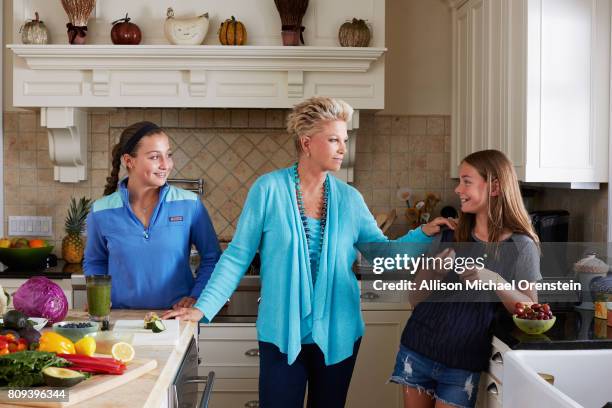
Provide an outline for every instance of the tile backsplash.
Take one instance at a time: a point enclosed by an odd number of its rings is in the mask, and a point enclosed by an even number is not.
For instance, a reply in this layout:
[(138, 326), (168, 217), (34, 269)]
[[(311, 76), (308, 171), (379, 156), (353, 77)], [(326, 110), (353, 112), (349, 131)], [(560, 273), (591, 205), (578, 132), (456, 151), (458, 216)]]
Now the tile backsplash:
[[(47, 132), (41, 126), (38, 112), (4, 112), (4, 149), (5, 225), (9, 215), (45, 215), (53, 217), (54, 241), (58, 253), (64, 235), (63, 224), (70, 196), (100, 198), (110, 169), (110, 151), (125, 126), (141, 120), (150, 120), (163, 126), (172, 139), (175, 163), (172, 178), (204, 179), (203, 199), (220, 238), (231, 239), (249, 187), (258, 176), (275, 169), (287, 166), (295, 160), (293, 142), (284, 129), (287, 110), (231, 109), (121, 109), (90, 112), (90, 132), (88, 160), (88, 180), (74, 184), (58, 183), (53, 180), (53, 167), (49, 159)], [(356, 140), (356, 160), (353, 185), (361, 192), (373, 214), (385, 213), (396, 207), (398, 217), (388, 233), (392, 238), (403, 234), (409, 229), (404, 216), (405, 203), (397, 197), (397, 189), (405, 187), (412, 188), (413, 199), (421, 199), (430, 191), (442, 197), (437, 210), (448, 204), (457, 208), (459, 203), (454, 193), (455, 181), (449, 178), (450, 148), (450, 116), (388, 116), (362, 112), (359, 129), (350, 133)], [(571, 238), (584, 240), (601, 240), (605, 239), (607, 189), (594, 192), (554, 191), (542, 195), (542, 203), (559, 203), (557, 195), (562, 196), (572, 214)], [(574, 202), (584, 203), (580, 208), (572, 208)]]
[(548, 210), (563, 209), (569, 211), (570, 215), (569, 228), (569, 241), (576, 242), (607, 242), (607, 206), (608, 184), (602, 184), (600, 190), (572, 190), (553, 188), (547, 188), (542, 190), (537, 196), (535, 202), (537, 209), (544, 210)]

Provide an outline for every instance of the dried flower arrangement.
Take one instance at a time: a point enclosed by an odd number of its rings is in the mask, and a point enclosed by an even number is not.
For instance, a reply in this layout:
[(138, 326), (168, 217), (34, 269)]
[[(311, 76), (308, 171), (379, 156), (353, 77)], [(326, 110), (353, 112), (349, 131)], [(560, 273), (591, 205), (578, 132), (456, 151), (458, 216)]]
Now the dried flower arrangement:
[(69, 18), (69, 23), (67, 23), (67, 29), (68, 39), (70, 44), (84, 44), (87, 33), (87, 22), (96, 4), (96, 0), (61, 0), (62, 5)]
[(282, 28), (283, 45), (299, 45), (300, 40), (303, 45), (304, 43), (302, 32), (306, 29), (302, 26), (302, 19), (308, 6), (308, 0), (274, 0), (277, 9), (281, 19)]

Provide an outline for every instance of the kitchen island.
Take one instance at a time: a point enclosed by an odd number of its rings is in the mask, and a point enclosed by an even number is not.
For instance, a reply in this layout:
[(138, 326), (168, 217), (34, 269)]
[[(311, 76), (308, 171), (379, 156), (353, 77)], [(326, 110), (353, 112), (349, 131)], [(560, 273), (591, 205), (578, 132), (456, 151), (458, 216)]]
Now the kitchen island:
[[(153, 359), (157, 361), (157, 368), (133, 380), (110, 391), (71, 406), (77, 407), (98, 408), (109, 408), (164, 407), (168, 405), (168, 391), (175, 378), (192, 338), (197, 335), (197, 324), (192, 322), (180, 322), (180, 330), (179, 341), (176, 346), (134, 346), (136, 353), (136, 358), (143, 359)], [(111, 310), (111, 323), (120, 319), (143, 319), (148, 310)], [(87, 320), (87, 312), (71, 310), (65, 320)], [(159, 315), (163, 311), (157, 311)]]

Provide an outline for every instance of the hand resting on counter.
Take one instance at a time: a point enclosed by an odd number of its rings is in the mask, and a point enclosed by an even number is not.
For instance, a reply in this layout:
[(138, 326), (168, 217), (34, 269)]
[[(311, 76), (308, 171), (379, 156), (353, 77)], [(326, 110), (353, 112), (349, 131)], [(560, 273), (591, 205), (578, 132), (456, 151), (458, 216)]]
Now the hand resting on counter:
[(172, 319), (198, 322), (204, 317), (203, 312), (196, 308), (192, 307), (181, 307), (176, 309), (167, 311), (162, 314), (161, 319)]

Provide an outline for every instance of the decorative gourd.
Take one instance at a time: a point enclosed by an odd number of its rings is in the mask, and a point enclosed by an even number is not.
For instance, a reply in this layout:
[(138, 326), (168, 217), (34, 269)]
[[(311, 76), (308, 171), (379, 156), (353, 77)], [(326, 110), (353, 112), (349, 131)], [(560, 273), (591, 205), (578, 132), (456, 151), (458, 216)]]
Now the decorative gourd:
[(113, 22), (112, 21), (111, 38), (113, 44), (126, 45), (136, 45), (140, 43), (142, 35), (139, 27), (135, 24), (130, 22), (131, 19), (129, 18), (127, 12), (125, 18), (119, 19)]
[(24, 24), (21, 28), (22, 44), (47, 44), (49, 39), (48, 31), (43, 21), (40, 21), (38, 12), (35, 12), (35, 20), (32, 20)]
[(226, 19), (221, 25), (219, 31), (219, 40), (222, 45), (244, 45), (247, 40), (247, 32), (245, 27), (243, 23), (237, 20), (232, 15), (231, 19)]
[(341, 46), (346, 47), (368, 47), (371, 37), (370, 29), (365, 20), (353, 18), (352, 21), (348, 21), (341, 25), (339, 32), (339, 41)]
[(207, 33), (209, 25), (209, 19), (208, 12), (193, 18), (175, 18), (173, 8), (167, 8), (167, 18), (164, 24), (164, 32), (167, 39), (171, 44), (178, 45), (198, 45), (202, 43)]

